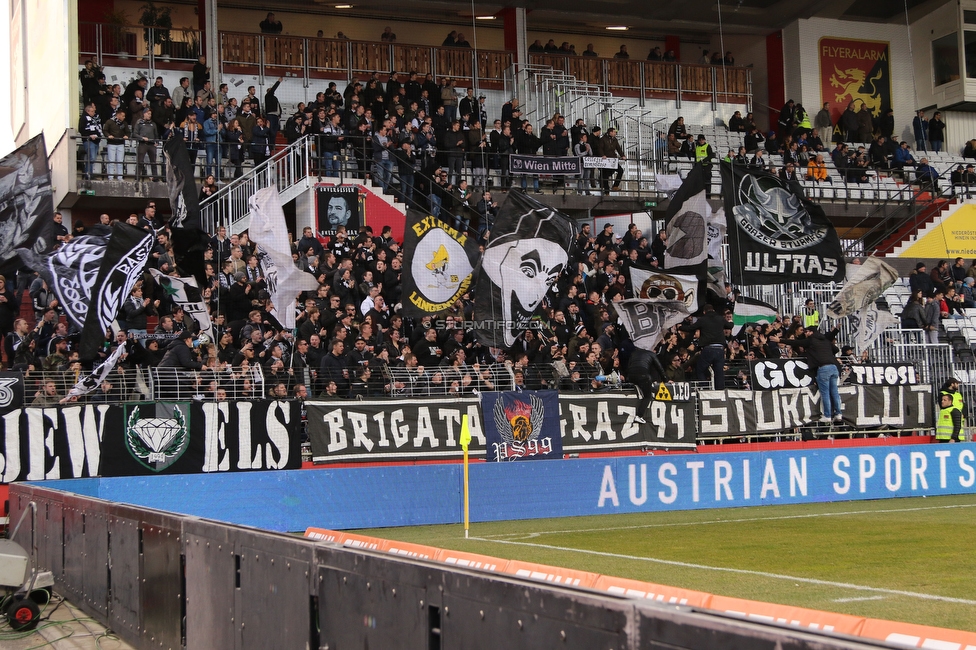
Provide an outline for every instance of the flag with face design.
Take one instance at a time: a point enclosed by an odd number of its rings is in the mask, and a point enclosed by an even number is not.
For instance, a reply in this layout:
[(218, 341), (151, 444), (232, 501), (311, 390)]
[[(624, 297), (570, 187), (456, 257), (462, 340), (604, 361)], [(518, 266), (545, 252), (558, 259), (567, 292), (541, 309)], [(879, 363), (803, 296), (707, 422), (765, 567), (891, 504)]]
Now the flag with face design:
[(517, 191), (512, 191), (500, 208), (480, 264), (475, 294), (475, 335), (482, 344), (494, 347), (510, 347), (544, 306), (560, 275), (566, 270), (577, 231), (575, 223), (567, 216)]

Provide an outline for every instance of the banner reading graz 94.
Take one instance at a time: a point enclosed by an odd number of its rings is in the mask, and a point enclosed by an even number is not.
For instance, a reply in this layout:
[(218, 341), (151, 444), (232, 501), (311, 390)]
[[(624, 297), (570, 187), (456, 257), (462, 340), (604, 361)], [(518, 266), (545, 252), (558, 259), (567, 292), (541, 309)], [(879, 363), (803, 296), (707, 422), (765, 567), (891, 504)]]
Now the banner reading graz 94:
[[(486, 445), (478, 399), (472, 397), (458, 400), (392, 400), (320, 402), (307, 401), (308, 429), (314, 463), (351, 461), (461, 459), (463, 454), (459, 442), (461, 415), (467, 414), (472, 440), (469, 451), (474, 457), (484, 457)], [(559, 397), (560, 427), (564, 453), (573, 453), (641, 448), (694, 448), (696, 441), (695, 402), (653, 401), (645, 417), (649, 423), (641, 426), (635, 421), (637, 398), (634, 393), (608, 393), (598, 395), (564, 394)], [(673, 400), (683, 399), (687, 384), (677, 384)]]
[(0, 438), (0, 484), (13, 481), (164, 474), (178, 474), (300, 468), (301, 464), (298, 404), (292, 401), (259, 401), (255, 402), (209, 402), (98, 404), (45, 408), (27, 408), (3, 416), (3, 434)]
[[(698, 434), (699, 438), (732, 437), (769, 434), (811, 424), (821, 417), (820, 399), (815, 385), (804, 388), (793, 388), (764, 391), (699, 391), (700, 425)], [(932, 427), (932, 398), (931, 387), (927, 385), (909, 386), (839, 386), (842, 403), (842, 411), (845, 423), (861, 428), (891, 427), (897, 429), (919, 429)]]

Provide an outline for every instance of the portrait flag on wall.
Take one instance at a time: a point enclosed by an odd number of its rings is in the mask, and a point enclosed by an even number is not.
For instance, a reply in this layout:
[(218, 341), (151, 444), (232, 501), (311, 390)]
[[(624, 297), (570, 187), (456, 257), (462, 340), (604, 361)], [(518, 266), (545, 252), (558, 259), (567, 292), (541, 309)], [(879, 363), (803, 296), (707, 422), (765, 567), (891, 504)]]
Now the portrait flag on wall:
[(424, 212), (408, 209), (403, 243), (405, 263), (402, 274), (402, 295), (403, 315), (409, 317), (421, 317), (437, 314), (450, 308), (466, 293), (471, 290), (474, 269), (480, 256), (478, 240), (464, 230), (459, 230), (447, 223)]
[(481, 323), (492, 323), (491, 327), (480, 327), (474, 330), (476, 338), (483, 344), (494, 347), (510, 347), (527, 327), (529, 321), (541, 311), (544, 302), (561, 274), (566, 270), (577, 230), (576, 225), (570, 218), (516, 190), (512, 190), (500, 208), (492, 229), (491, 238), (482, 256), (475, 292), (475, 318)]

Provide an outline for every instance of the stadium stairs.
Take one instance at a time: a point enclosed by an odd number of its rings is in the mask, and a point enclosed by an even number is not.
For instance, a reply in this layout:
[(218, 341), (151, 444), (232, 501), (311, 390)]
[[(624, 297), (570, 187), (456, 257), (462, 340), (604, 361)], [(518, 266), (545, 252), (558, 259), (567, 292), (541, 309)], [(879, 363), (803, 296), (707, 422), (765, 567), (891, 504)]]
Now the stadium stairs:
[[(317, 160), (313, 136), (307, 136), (294, 143), (289, 144), (280, 149), (268, 160), (247, 170), (242, 176), (221, 187), (219, 191), (201, 206), (201, 216), (204, 227), (208, 232), (215, 232), (218, 225), (226, 226), (229, 232), (238, 233), (248, 229), (250, 213), (249, 199), (259, 190), (269, 186), (273, 182), (277, 187), (282, 205), (298, 199), (308, 192), (313, 192), (317, 183), (337, 183), (358, 185), (366, 194), (367, 211), (370, 216), (370, 224), (376, 231), (389, 222), (402, 221), (405, 210), (404, 206), (395, 202), (393, 196), (383, 194), (381, 188), (370, 180), (350, 179), (347, 175), (341, 178), (321, 177), (317, 166), (312, 163)], [(348, 161), (340, 163), (348, 167)]]
[[(931, 201), (916, 217), (905, 222), (902, 226), (880, 243), (877, 247), (877, 254), (881, 256), (899, 256), (932, 228), (938, 225), (963, 204), (955, 198), (939, 198)], [(919, 196), (920, 201), (925, 197)]]

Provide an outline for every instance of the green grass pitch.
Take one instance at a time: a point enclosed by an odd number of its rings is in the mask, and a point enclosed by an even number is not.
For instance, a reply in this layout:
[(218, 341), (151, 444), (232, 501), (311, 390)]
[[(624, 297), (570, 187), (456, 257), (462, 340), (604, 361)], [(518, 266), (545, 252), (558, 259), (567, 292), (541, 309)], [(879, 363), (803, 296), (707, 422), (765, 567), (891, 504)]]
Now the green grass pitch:
[(976, 631), (976, 495), (616, 515), (471, 524), (467, 541), (461, 525), (449, 525), (375, 529), (354, 532), (395, 540), (565, 567), (724, 595), (882, 619)]

